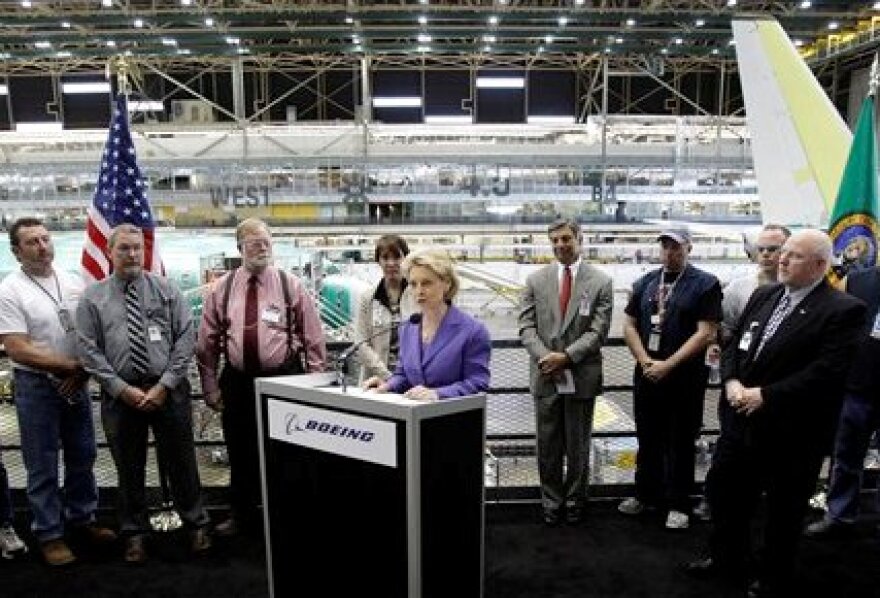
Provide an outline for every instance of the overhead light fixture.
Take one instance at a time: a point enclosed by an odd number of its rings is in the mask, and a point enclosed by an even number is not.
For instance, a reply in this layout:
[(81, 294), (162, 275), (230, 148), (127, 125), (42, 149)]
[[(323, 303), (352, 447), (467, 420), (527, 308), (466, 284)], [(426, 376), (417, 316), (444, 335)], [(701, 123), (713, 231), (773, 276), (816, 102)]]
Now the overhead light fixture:
[(161, 38), (161, 44), (164, 46), (177, 46), (178, 44), (177, 40), (176, 40), (172, 38)]
[(106, 46), (111, 48), (116, 47), (116, 43), (115, 40), (107, 40), (105, 43)]
[(668, 48), (663, 48), (660, 50), (661, 54), (665, 55), (669, 53), (669, 52)]
[(545, 49), (544, 48), (543, 46), (539, 46), (537, 49), (538, 54), (539, 53), (543, 53)]
[(554, 37), (551, 35), (546, 35), (544, 39), (547, 44), (552, 44), (554, 41)]
[(575, 124), (575, 120), (574, 116), (563, 116), (541, 115), (527, 115), (527, 124), (554, 125), (562, 125)]
[(345, 19), (345, 23), (348, 24), (353, 24), (354, 22), (354, 21), (353, 17), (349, 16), (346, 16)]
[(356, 44), (354, 47), (354, 51), (359, 52), (360, 52), (363, 50), (363, 46), (360, 44)]
[(606, 54), (610, 54), (612, 51), (613, 50), (609, 47), (606, 47), (604, 50), (604, 51)]
[(213, 27), (214, 25), (214, 19), (211, 17), (207, 17), (204, 19), (204, 23), (206, 27)]
[(418, 23), (421, 25), (426, 25), (428, 22), (428, 17), (424, 15), (420, 15), (418, 18)]
[(498, 16), (493, 15), (489, 17), (488, 18), (488, 24), (491, 26), (497, 26), (499, 22), (499, 20)]
[(8, 95), (8, 85), (4, 84), (0, 84), (0, 95)]
[(839, 27), (839, 23), (835, 21), (832, 21), (828, 23), (827, 28), (830, 30), (837, 30)]
[(417, 37), (417, 41), (420, 43), (430, 43), (432, 40), (432, 36), (427, 34), (419, 34)]
[(726, 3), (728, 7), (733, 7), (737, 5), (737, 0), (727, 0), (727, 3)]
[(24, 122), (16, 123), (15, 128), (16, 132), (29, 133), (57, 133), (62, 131), (63, 127), (62, 123), (55, 121), (49, 121), (47, 122)]
[(812, 2), (809, 0), (803, 0), (800, 4), (800, 8), (803, 9), (808, 9), (812, 6)]
[(61, 23), (61, 27), (66, 29), (70, 29), (72, 26), (70, 22), (68, 21), (62, 21)]
[(714, 48), (711, 50), (711, 54), (713, 55), (717, 55), (719, 54), (719, 50), (718, 48)]
[(247, 48), (246, 48), (241, 47), (237, 48), (237, 53), (241, 55), (248, 54), (250, 53), (250, 50)]
[(164, 111), (164, 105), (162, 101), (148, 100), (133, 100), (128, 102), (128, 112), (160, 112)]
[(473, 124), (473, 117), (470, 115), (425, 115), (424, 120), (425, 124), (450, 125), (468, 125)]
[(626, 23), (627, 27), (632, 27), (636, 25), (636, 23), (635, 19), (631, 18), (626, 19)]
[(431, 50), (430, 46), (424, 45), (421, 45), (417, 46), (417, 51), (420, 52), (424, 53), (426, 52), (430, 52)]
[(874, 3), (873, 8), (875, 10), (880, 10), (880, 1)]
[(113, 0), (101, 0), (101, 3), (103, 7), (112, 7), (113, 3)]
[(697, 19), (695, 22), (695, 26), (698, 27), (703, 27), (705, 24), (705, 20), (703, 19)]
[(525, 86), (525, 81), (524, 77), (476, 77), (476, 87), (484, 89), (523, 89)]
[(142, 19), (138, 18), (134, 20), (133, 24), (135, 28), (141, 28), (144, 26), (144, 22)]
[(681, 38), (676, 38), (675, 37), (674, 42), (676, 45), (682, 45), (683, 43), (683, 39)]
[(180, 48), (181, 49), (177, 49), (176, 53), (179, 55), (188, 55), (192, 54), (190, 49)]
[(560, 16), (558, 19), (558, 24), (560, 27), (564, 27), (568, 24), (569, 20), (567, 16)]
[(429, 4), (429, 0), (419, 0), (420, 4), (426, 5)]
[(72, 57), (72, 53), (69, 51), (59, 51), (55, 53), (56, 58), (68, 58)]
[(585, 4), (585, 0), (575, 0), (575, 5), (580, 6), (584, 5)]
[(624, 41), (624, 39), (620, 37), (619, 37), (615, 39), (615, 43), (620, 44), (622, 44)]
[(728, 46), (735, 46), (736, 44), (736, 43), (735, 39), (730, 39), (728, 42)]
[(484, 47), (483, 45), (482, 51), (485, 53), (491, 52), (491, 48), (492, 49), (490, 45), (485, 45)]
[(373, 106), (377, 108), (417, 108), (422, 106), (422, 98), (413, 96), (389, 96), (385, 97), (373, 97)]
[(799, 39), (797, 39), (793, 40), (793, 42), (796, 47), (802, 47), (804, 44), (803, 40)]
[(104, 81), (104, 82), (97, 81), (95, 82), (62, 82), (62, 93), (71, 95), (82, 94), (109, 93), (111, 90), (111, 86), (109, 82)]
[(230, 45), (239, 45), (241, 41), (240, 38), (234, 37), (225, 37), (225, 42)]
[(47, 41), (38, 41), (34, 43), (35, 48), (40, 49), (48, 49), (52, 47), (52, 46), (51, 42)]
[(180, 0), (181, 5), (185, 6), (189, 6), (192, 4), (192, 0)]
[(21, 0), (21, 3), (20, 3), (23, 8), (31, 8), (32, 6), (32, 2), (29, 0)]
[(487, 43), (496, 43), (497, 39), (496, 36), (492, 35), (484, 35), (481, 40)]

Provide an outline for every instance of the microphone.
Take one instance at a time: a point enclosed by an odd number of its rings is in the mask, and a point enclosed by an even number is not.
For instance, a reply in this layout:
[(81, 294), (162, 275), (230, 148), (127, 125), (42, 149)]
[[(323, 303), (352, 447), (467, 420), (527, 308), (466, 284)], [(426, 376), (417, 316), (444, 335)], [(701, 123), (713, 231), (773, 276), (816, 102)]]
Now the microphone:
[[(360, 341), (355, 342), (338, 355), (334, 363), (336, 372), (337, 382), (342, 388), (342, 392), (345, 393), (347, 386), (345, 382), (346, 364), (349, 358), (362, 346), (375, 338), (392, 330), (399, 324), (393, 324), (379, 329)], [(420, 313), (414, 313), (408, 319), (409, 323), (417, 325), (421, 322), (422, 316)]]

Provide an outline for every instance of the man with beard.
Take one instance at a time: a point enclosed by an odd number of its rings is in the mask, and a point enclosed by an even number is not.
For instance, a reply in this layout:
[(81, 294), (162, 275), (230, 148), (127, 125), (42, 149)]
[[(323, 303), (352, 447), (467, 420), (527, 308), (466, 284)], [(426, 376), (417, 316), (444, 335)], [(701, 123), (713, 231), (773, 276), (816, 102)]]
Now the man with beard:
[(143, 270), (144, 240), (142, 230), (131, 224), (121, 224), (113, 230), (108, 240), (114, 274), (87, 287), (77, 310), (80, 355), (85, 368), (100, 383), (102, 398), (102, 422), (118, 474), (120, 498), (120, 530), (126, 541), (124, 559), (131, 563), (143, 563), (147, 557), (144, 541), (150, 528), (145, 494), (145, 469), (147, 454), (148, 430), (152, 429), (158, 457), (168, 473), (170, 489), (178, 513), (190, 532), (191, 551), (198, 554), (212, 545), (206, 530), (210, 519), (203, 506), (192, 432), (192, 409), (187, 371), (193, 351), (194, 331), (189, 307), (180, 290), (165, 279)]
[[(207, 405), (222, 412), (222, 425), (231, 468), (230, 481), (232, 516), (215, 528), (215, 535), (234, 536), (243, 527), (252, 530), (259, 529), (261, 492), (254, 380), (259, 377), (320, 372), (325, 369), (326, 353), (322, 325), (314, 301), (297, 278), (271, 265), (272, 241), (269, 228), (263, 221), (251, 218), (240, 223), (236, 232), (236, 240), (243, 259), (243, 267), (228, 273), (216, 281), (206, 295), (196, 351), (204, 396)], [(217, 370), (221, 354), (226, 360), (218, 381)]]
[(602, 389), (602, 361), (601, 348), (607, 337), (610, 325), (613, 300), (611, 278), (581, 259), (582, 235), (578, 224), (570, 220), (559, 220), (550, 226), (549, 235), (557, 261), (529, 276), (523, 296), (519, 319), (520, 337), (530, 357), (530, 383), (535, 402), (538, 465), (541, 484), (543, 519), (547, 525), (558, 525), (564, 513), (567, 523), (576, 524), (582, 519), (589, 475), (589, 454), (595, 399)]

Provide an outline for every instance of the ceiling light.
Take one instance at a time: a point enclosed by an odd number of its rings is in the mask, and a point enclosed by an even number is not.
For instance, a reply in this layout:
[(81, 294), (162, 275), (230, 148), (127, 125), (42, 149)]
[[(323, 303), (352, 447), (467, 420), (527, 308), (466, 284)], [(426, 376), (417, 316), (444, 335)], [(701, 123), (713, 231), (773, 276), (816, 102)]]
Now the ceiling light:
[(880, 10), (880, 1), (874, 3), (873, 8), (875, 10)]
[(560, 16), (558, 19), (558, 23), (560, 27), (565, 27), (568, 23), (569, 19), (565, 16)]
[(713, 55), (717, 55), (719, 54), (719, 50), (718, 48), (714, 48), (711, 50), (711, 54)]
[(539, 46), (537, 49), (538, 54), (539, 53), (543, 53), (545, 49), (544, 48), (543, 46)]
[(225, 40), (227, 44), (232, 45), (236, 45), (240, 44), (240, 38), (234, 37), (226, 37)]
[(585, 0), (575, 0), (575, 5), (580, 6), (582, 6), (585, 2)]
[(523, 89), (525, 86), (525, 81), (524, 77), (476, 77), (476, 87), (486, 89)]
[(484, 47), (483, 45), (482, 51), (487, 53), (491, 51), (491, 46), (487, 45), (485, 45)]
[(827, 28), (830, 30), (837, 30), (839, 27), (839, 23), (835, 21), (832, 21), (828, 23)]
[(116, 43), (115, 40), (107, 40), (104, 44), (108, 47), (116, 47)]
[(484, 35), (481, 40), (487, 43), (495, 43), (497, 40), (496, 36), (492, 35)]
[(192, 4), (192, 0), (180, 0), (181, 5), (185, 6), (189, 6)]
[(419, 34), (417, 37), (417, 41), (420, 43), (430, 43), (432, 40), (432, 36), (431, 36), (427, 34)]
[(97, 81), (95, 82), (61, 82), (62, 93), (69, 94), (84, 94), (107, 93), (111, 91), (110, 83), (105, 81)]
[(610, 54), (612, 52), (611, 48), (607, 47), (606, 47), (604, 51), (606, 54)]
[(683, 39), (681, 38), (676, 38), (675, 37), (674, 42), (676, 45), (682, 45), (683, 43)]
[(498, 17), (494, 15), (493, 15), (488, 18), (488, 24), (491, 26), (497, 26), (499, 21)]
[(61, 23), (61, 27), (67, 29), (71, 28), (71, 23), (67, 21), (62, 21)]
[(190, 49), (186, 49), (182, 48), (176, 51), (178, 55), (189, 55), (191, 54), (191, 50)]
[(250, 52), (251, 51), (247, 48), (239, 47), (237, 50), (238, 54), (242, 55), (245, 54), (249, 54)]
[(800, 4), (800, 8), (803, 9), (808, 9), (812, 6), (812, 2), (809, 0), (803, 0)]
[(51, 42), (45, 41), (38, 41), (34, 43), (34, 45), (37, 49), (46, 49), (51, 48), (52, 45)]
[(664, 55), (668, 54), (669, 50), (666, 48), (662, 48), (661, 50), (661, 54), (665, 54)]
[(420, 4), (427, 5), (429, 2), (429, 0), (419, 0)]
[(553, 43), (554, 39), (555, 38), (551, 35), (546, 35), (545, 38), (544, 37), (546, 43), (549, 44)]
[(733, 7), (737, 5), (737, 0), (727, 0), (727, 6), (729, 7)]
[(618, 44), (622, 44), (624, 42), (623, 38), (619, 37), (615, 39), (615, 42)]
[(148, 100), (133, 100), (128, 102), (128, 112), (160, 112), (164, 111), (164, 105), (162, 101)]
[(349, 16), (346, 16), (345, 20), (346, 24), (353, 24), (354, 20), (353, 17)]
[(635, 19), (631, 18), (630, 18), (626, 20), (626, 24), (628, 27), (632, 27), (636, 25), (636, 23)]
[(703, 27), (705, 24), (705, 20), (703, 19), (697, 19), (695, 22), (695, 26), (698, 27)]
[(204, 20), (204, 23), (206, 27), (213, 27), (214, 23), (214, 19), (210, 17), (206, 17)]
[(5, 84), (0, 84), (0, 95), (8, 95), (8, 86)]
[(799, 39), (797, 39), (793, 40), (793, 42), (796, 47), (802, 47), (804, 44), (803, 40)]
[(431, 50), (430, 46), (424, 45), (420, 45), (416, 48), (418, 52), (430, 52)]
[(354, 46), (354, 50), (357, 52), (359, 52), (363, 50), (363, 46), (361, 44), (357, 44)]
[(735, 39), (730, 39), (728, 42), (728, 46), (735, 46), (736, 44), (736, 43)]
[(400, 96), (402, 97), (374, 97), (372, 102), (374, 107), (381, 108), (401, 108), (403, 107), (412, 108), (422, 107), (422, 98), (414, 96), (410, 97)]
[(29, 0), (21, 0), (21, 6), (24, 8), (31, 8), (32, 6), (32, 2)]
[(114, 0), (102, 0), (101, 2), (102, 6), (107, 7), (112, 7), (113, 1)]
[(69, 51), (59, 51), (54, 55), (58, 58), (70, 58), (73, 54)]
[(428, 19), (426, 15), (422, 15), (418, 17), (418, 23), (421, 25), (425, 25), (428, 23)]
[(177, 40), (170, 38), (161, 38), (161, 44), (164, 46), (175, 46), (178, 44)]
[(138, 28), (142, 28), (144, 26), (144, 22), (142, 19), (138, 18), (136, 19), (135, 19), (133, 23), (134, 27)]

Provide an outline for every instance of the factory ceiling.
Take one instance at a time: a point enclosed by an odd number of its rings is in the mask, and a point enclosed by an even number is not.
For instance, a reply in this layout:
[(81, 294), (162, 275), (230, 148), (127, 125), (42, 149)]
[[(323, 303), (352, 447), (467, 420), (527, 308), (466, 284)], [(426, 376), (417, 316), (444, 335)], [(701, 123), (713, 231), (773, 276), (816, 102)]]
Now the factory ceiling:
[(0, 69), (10, 74), (35, 65), (57, 71), (104, 64), (115, 55), (156, 62), (227, 61), (240, 57), (250, 61), (286, 59), (301, 61), (355, 63), (367, 56), (371, 60), (420, 60), (436, 64), (472, 64), (505, 56), (534, 56), (537, 60), (605, 56), (628, 61), (635, 57), (717, 61), (734, 60), (730, 23), (732, 17), (776, 17), (809, 60), (818, 61), (848, 53), (867, 53), (875, 47), (874, 26), (880, 27), (880, 2), (724, 0), (552, 0), (535, 1), (513, 0), (403, 0), (398, 2), (267, 0), (4, 0), (0, 6)]

